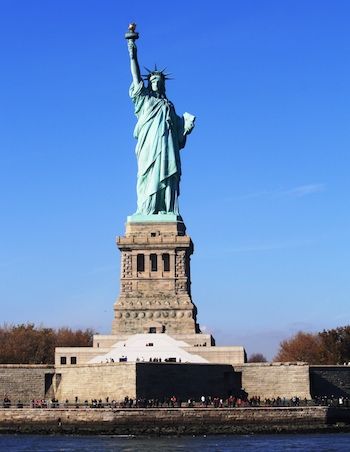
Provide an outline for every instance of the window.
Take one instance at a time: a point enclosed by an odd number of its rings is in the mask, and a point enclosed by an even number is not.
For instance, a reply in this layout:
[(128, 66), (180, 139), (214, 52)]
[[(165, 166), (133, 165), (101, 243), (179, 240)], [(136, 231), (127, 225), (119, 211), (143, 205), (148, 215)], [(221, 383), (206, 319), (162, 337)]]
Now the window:
[(45, 373), (44, 379), (45, 391), (45, 396), (49, 390), (52, 386), (54, 375), (55, 374)]
[(144, 272), (145, 270), (145, 263), (144, 254), (137, 254), (137, 271), (140, 272)]
[(60, 364), (62, 365), (66, 365), (67, 363), (67, 358), (65, 356), (61, 356), (60, 359)]
[(149, 333), (154, 334), (156, 333), (156, 327), (150, 327), (149, 329)]
[(77, 364), (77, 357), (73, 356), (71, 357), (70, 358), (70, 364), (73, 365)]
[(169, 272), (170, 270), (170, 257), (168, 253), (162, 255), (163, 263), (163, 271), (165, 272)]
[(150, 254), (151, 267), (151, 271), (157, 271), (157, 255), (155, 254)]

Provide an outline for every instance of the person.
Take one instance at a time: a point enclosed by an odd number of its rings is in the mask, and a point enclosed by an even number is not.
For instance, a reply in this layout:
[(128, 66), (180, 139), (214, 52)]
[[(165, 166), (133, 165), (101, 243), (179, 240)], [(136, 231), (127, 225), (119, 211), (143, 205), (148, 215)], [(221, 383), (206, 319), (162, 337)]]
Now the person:
[(181, 164), (179, 151), (185, 146), (187, 137), (191, 132), (194, 126), (195, 117), (187, 113), (181, 117), (176, 114), (174, 106), (166, 97), (165, 83), (167, 76), (164, 70), (160, 71), (156, 68), (152, 71), (148, 71), (146, 78), (149, 83), (146, 87), (141, 75), (138, 61), (136, 45), (134, 39), (128, 39), (128, 47), (131, 66), (132, 82), (129, 93), (134, 105), (137, 122), (134, 131), (134, 136), (138, 141), (135, 149), (138, 164), (137, 183), (137, 215), (174, 214), (179, 215), (178, 201), (181, 172)]

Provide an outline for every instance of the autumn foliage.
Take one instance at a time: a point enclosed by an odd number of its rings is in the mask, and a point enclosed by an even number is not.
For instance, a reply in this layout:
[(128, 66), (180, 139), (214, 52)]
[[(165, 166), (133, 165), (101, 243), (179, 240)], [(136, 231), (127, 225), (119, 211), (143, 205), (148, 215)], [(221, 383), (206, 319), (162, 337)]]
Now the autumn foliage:
[(273, 360), (282, 362), (289, 361), (303, 361), (312, 364), (321, 364), (326, 365), (343, 364), (350, 361), (350, 326), (340, 327), (316, 333), (299, 332), (290, 339), (282, 341), (277, 355)]
[(56, 329), (41, 327), (37, 327), (33, 324), (23, 324), (19, 325), (3, 325), (0, 329), (0, 364), (49, 364), (54, 363), (54, 357), (55, 347), (60, 347), (91, 346), (92, 342), (93, 330), (89, 329), (83, 330), (73, 330), (67, 327)]

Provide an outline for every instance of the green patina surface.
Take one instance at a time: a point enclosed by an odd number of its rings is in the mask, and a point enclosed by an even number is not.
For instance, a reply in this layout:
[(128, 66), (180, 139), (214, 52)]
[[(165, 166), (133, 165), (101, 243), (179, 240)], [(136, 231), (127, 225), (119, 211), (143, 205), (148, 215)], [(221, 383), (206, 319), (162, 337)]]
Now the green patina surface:
[[(127, 36), (132, 75), (133, 79), (129, 93), (134, 104), (134, 108), (137, 121), (133, 135), (137, 139), (136, 152), (138, 166), (137, 181), (137, 212), (130, 221), (146, 221), (136, 218), (141, 215), (145, 216), (157, 214), (179, 214), (178, 197), (180, 192), (179, 187), (181, 172), (180, 150), (185, 146), (187, 137), (194, 127), (195, 117), (188, 113), (178, 116), (175, 111), (174, 105), (167, 99), (165, 91), (165, 81), (167, 77), (164, 71), (160, 71), (156, 68), (145, 77), (148, 82), (146, 86), (140, 72), (134, 35), (128, 33)], [(158, 217), (157, 221), (174, 221), (167, 218), (162, 220)]]

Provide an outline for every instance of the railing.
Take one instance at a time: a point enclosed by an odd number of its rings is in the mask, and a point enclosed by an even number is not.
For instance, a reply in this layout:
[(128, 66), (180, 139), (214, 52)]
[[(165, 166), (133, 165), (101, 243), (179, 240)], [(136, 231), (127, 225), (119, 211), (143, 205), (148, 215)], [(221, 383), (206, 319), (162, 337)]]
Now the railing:
[(135, 400), (127, 398), (123, 401), (113, 401), (99, 399), (87, 400), (83, 402), (77, 401), (73, 403), (68, 400), (62, 402), (55, 399), (49, 400), (40, 399), (34, 400), (30, 403), (23, 403), (19, 401), (13, 404), (10, 399), (4, 399), (0, 407), (4, 409), (14, 408), (21, 409), (25, 408), (40, 409), (54, 408), (73, 409), (121, 409), (144, 408), (155, 408), (159, 409), (166, 408), (194, 408), (198, 409), (205, 408), (221, 409), (234, 408), (269, 408), (296, 407), (327, 406), (342, 408), (350, 408), (350, 398), (332, 398), (322, 397), (311, 400), (302, 399), (295, 397), (291, 399), (281, 398), (260, 400), (254, 397), (246, 400), (238, 399), (226, 399), (212, 398), (208, 397), (205, 401), (197, 401), (190, 399), (186, 401), (181, 401), (174, 397), (164, 400), (139, 398)]

